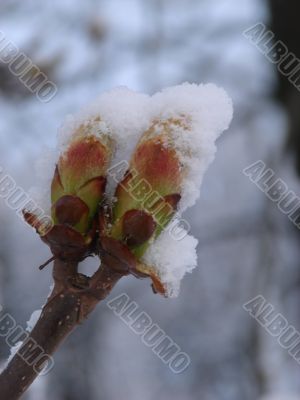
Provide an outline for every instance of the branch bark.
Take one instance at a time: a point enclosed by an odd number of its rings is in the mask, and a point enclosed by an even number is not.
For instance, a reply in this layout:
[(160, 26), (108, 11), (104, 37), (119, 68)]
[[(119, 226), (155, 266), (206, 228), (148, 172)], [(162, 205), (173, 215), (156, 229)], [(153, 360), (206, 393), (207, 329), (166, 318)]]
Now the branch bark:
[(116, 271), (105, 265), (101, 266), (91, 279), (77, 272), (77, 263), (65, 263), (56, 259), (53, 270), (54, 289), (42, 311), (40, 318), (32, 331), (19, 350), (9, 363), (0, 376), (0, 389), (1, 399), (10, 400), (18, 400), (32, 383), (38, 375), (46, 361), (46, 357), (52, 356), (57, 348), (64, 340), (93, 310), (97, 304), (108, 296), (112, 289), (118, 281), (124, 274)]

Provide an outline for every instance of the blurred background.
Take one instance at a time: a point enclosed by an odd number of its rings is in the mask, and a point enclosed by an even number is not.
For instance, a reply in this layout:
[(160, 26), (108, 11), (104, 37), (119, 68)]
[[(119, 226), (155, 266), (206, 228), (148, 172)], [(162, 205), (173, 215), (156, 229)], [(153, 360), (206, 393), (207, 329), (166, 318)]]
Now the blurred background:
[[(267, 24), (288, 47), (300, 57), (299, 23), (300, 7), (297, 0), (89, 0), (82, 1), (68, 0), (37, 1), (0, 0), (0, 30), (38, 65), (58, 87), (58, 94), (49, 103), (42, 103), (9, 72), (6, 65), (0, 63), (0, 164), (25, 190), (34, 185), (34, 164), (46, 145), (54, 145), (57, 130), (66, 114), (75, 112), (105, 90), (121, 85), (150, 94), (167, 86), (185, 82), (213, 82), (224, 87), (233, 99), (235, 114), (230, 130), (219, 139), (217, 157), (204, 180), (201, 198), (186, 216), (192, 226), (192, 232), (199, 240), (199, 265), (195, 271), (184, 279), (179, 299), (168, 300), (152, 294), (149, 282), (126, 278), (115, 289), (111, 298), (125, 291), (191, 358), (191, 366), (180, 375), (173, 374), (103, 302), (89, 320), (68, 339), (55, 357), (56, 364), (52, 373), (39, 379), (23, 399), (30, 400), (114, 400), (119, 399), (142, 400), (300, 400), (300, 366), (241, 307), (246, 302), (260, 293), (280, 311), (296, 329), (300, 330), (300, 270), (299, 231), (242, 172), (244, 168), (260, 159), (288, 184), (289, 188), (299, 194), (300, 146), (299, 93), (243, 35), (243, 31), (259, 22)], [(32, 312), (43, 304), (51, 283), (50, 269), (40, 272), (36, 268), (50, 256), (49, 250), (23, 221), (0, 200), (0, 302), (24, 327)], [(0, 358), (4, 363), (10, 351), (4, 340), (0, 340)]]

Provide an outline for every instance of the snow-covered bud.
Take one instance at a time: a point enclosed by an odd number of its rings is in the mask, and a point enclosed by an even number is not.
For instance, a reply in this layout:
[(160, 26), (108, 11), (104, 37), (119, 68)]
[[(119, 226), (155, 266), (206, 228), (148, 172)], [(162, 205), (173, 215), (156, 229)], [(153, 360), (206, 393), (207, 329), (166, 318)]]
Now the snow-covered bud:
[(81, 233), (85, 234), (90, 227), (104, 192), (106, 179), (105, 177), (107, 168), (111, 158), (112, 148), (109, 137), (98, 138), (94, 136), (82, 135), (76, 137), (71, 142), (67, 149), (61, 156), (58, 162), (53, 180), (51, 189), (52, 211), (52, 216), (55, 223), (62, 224), (67, 224), (73, 227)]
[(174, 215), (181, 197), (181, 188), (185, 173), (175, 146), (172, 133), (173, 130), (180, 130), (182, 135), (187, 134), (188, 125), (184, 117), (176, 119), (158, 120), (153, 122), (151, 126), (142, 136), (135, 150), (131, 160), (129, 169), (118, 186), (116, 192), (116, 202), (113, 209), (113, 226), (111, 230), (111, 236), (126, 243), (133, 253), (139, 258), (144, 254), (150, 244), (168, 224)]
[(105, 130), (102, 133), (100, 118), (81, 124), (71, 137), (69, 142), (59, 158), (51, 185), (51, 193), (52, 215), (54, 227), (44, 235), (43, 232), (39, 232), (44, 240), (50, 247), (54, 256), (64, 259), (81, 259), (88, 255), (94, 234), (94, 223), (96, 214), (103, 197), (106, 183), (106, 173), (113, 151), (113, 142)]
[(113, 209), (112, 227), (110, 233), (112, 237), (126, 244), (137, 259), (136, 270), (152, 278), (154, 291), (173, 297), (178, 293), (180, 281), (186, 272), (191, 270), (196, 264), (196, 240), (188, 234), (187, 229), (183, 229), (186, 235), (178, 241), (169, 232), (170, 221), (195, 204), (200, 192), (200, 188), (205, 171), (214, 158), (216, 139), (228, 126), (232, 116), (232, 104), (225, 92), (213, 85), (195, 85), (186, 84), (167, 89), (154, 95), (151, 99), (153, 115), (157, 115), (141, 138), (131, 159), (128, 170), (116, 191), (116, 202)]
[(112, 226), (109, 232), (110, 237), (121, 242), (128, 247), (137, 259), (136, 269), (141, 273), (152, 276), (156, 291), (163, 292), (163, 288), (154, 270), (150, 270), (146, 266), (141, 264), (141, 258), (148, 248), (166, 227), (174, 216), (181, 197), (181, 189), (185, 174), (185, 168), (181, 161), (174, 139), (176, 135), (188, 135), (189, 123), (187, 116), (181, 115), (176, 118), (158, 119), (153, 121), (150, 127), (142, 136), (131, 158), (129, 169), (116, 189), (112, 220)]

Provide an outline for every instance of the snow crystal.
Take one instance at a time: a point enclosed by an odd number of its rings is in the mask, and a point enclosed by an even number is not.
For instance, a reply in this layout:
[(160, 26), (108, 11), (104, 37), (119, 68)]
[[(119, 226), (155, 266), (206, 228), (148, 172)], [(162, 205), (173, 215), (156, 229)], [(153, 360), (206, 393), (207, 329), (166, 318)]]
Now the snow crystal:
[(34, 327), (39, 319), (42, 312), (42, 310), (41, 309), (33, 312), (28, 322), (27, 323), (27, 329), (25, 329), (29, 332), (31, 332)]
[[(42, 310), (37, 310), (33, 312), (28, 322), (27, 323), (27, 327), (26, 331), (30, 333), (38, 320), (41, 314)], [(6, 367), (13, 358), (17, 353), (21, 347), (23, 343), (22, 341), (18, 341), (10, 350), (10, 354), (6, 362), (4, 367)]]
[(179, 241), (173, 239), (167, 230), (166, 230), (152, 243), (144, 255), (143, 260), (147, 265), (154, 267), (166, 289), (168, 297), (177, 297), (180, 289), (180, 282), (186, 273), (191, 272), (197, 265), (197, 257), (196, 248), (199, 241), (192, 236), (187, 235)]
[(11, 347), (10, 354), (5, 364), (4, 369), (5, 369), (10, 362), (17, 353), (21, 347), (23, 343), (24, 342), (20, 341), (16, 343), (15, 346)]
[(47, 299), (47, 301), (50, 297), (53, 291), (54, 287), (54, 283), (52, 283), (49, 288), (49, 293)]
[(58, 144), (57, 146), (61, 153), (68, 149), (70, 142), (74, 140), (76, 136), (80, 136), (84, 134), (88, 136), (93, 136), (101, 140), (105, 139), (105, 135), (112, 136), (109, 128), (105, 121), (103, 121), (100, 115), (96, 114), (87, 118), (79, 118), (72, 115), (68, 115), (64, 123), (59, 131), (58, 138)]

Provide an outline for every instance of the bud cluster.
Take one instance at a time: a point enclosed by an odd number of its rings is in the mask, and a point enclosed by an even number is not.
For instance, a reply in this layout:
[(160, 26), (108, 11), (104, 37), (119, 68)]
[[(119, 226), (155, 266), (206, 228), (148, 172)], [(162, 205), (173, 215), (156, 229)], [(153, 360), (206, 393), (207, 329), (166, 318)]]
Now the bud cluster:
[[(50, 230), (44, 231), (38, 218), (25, 211), (25, 218), (37, 231), (44, 242), (48, 244), (55, 258), (65, 261), (79, 262), (91, 255), (99, 255), (102, 263), (118, 272), (152, 279), (154, 291), (164, 294), (171, 293), (166, 286), (173, 275), (160, 266), (155, 254), (155, 246), (174, 223), (178, 223), (181, 212), (196, 202), (204, 172), (214, 156), (216, 139), (221, 132), (228, 127), (232, 114), (231, 101), (223, 90), (211, 85), (196, 85), (184, 84), (164, 91), (151, 97), (144, 96), (121, 89), (103, 95), (91, 113), (87, 113), (69, 129), (56, 165), (51, 186), (51, 212), (53, 223)], [(189, 250), (188, 257), (181, 257), (182, 263), (175, 262), (174, 281), (192, 268), (196, 260), (195, 239), (190, 237), (185, 241), (184, 248)], [(126, 169), (117, 179), (116, 189), (105, 184), (109, 181), (112, 161), (122, 159), (119, 154), (127, 147), (130, 151), (129, 162), (125, 161)], [(165, 260), (160, 249), (158, 253)], [(188, 229), (183, 229), (186, 236)], [(165, 237), (161, 243), (166, 243)]]

